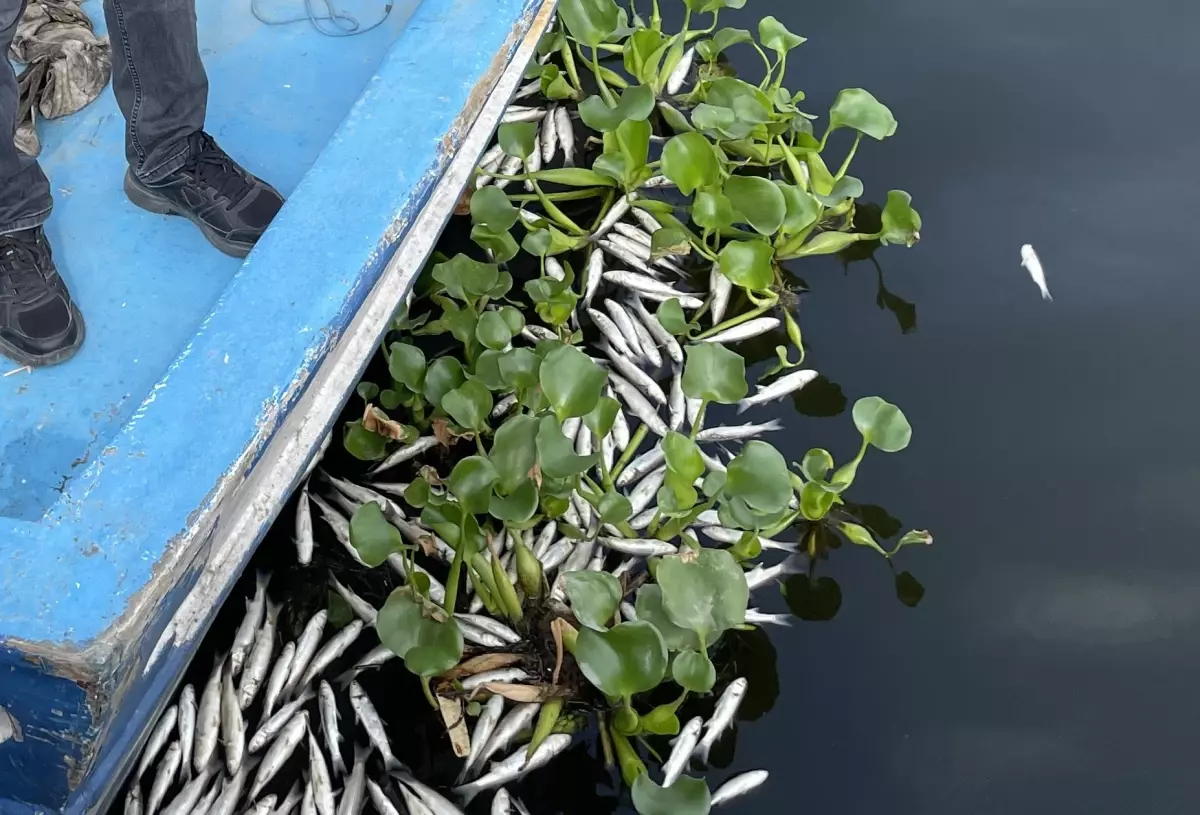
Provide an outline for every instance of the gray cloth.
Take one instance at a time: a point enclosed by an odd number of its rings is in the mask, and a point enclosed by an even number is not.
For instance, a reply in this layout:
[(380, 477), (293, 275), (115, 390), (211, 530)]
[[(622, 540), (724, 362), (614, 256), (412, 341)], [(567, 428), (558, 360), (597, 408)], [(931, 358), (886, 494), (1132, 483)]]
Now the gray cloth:
[(79, 0), (32, 0), (27, 5), (9, 49), (10, 57), (27, 66), (18, 78), (20, 96), (15, 143), (25, 155), (38, 156), (40, 146), (35, 127), (37, 117), (56, 118), (76, 112), (97, 98), (111, 77), (111, 49), (108, 37), (96, 37), (89, 16), (80, 8)]

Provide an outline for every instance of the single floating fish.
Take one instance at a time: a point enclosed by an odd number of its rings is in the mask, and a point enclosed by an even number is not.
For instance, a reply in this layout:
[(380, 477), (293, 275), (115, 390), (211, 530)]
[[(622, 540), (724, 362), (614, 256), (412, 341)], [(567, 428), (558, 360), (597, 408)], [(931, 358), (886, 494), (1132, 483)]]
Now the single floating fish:
[(727, 781), (713, 793), (711, 797), (710, 806), (714, 807), (748, 793), (765, 783), (769, 775), (767, 770), (752, 770), (733, 777)]
[(195, 691), (193, 685), (189, 684), (182, 689), (177, 707), (178, 711), (178, 735), (181, 746), (181, 771), (185, 779), (190, 779), (192, 775), (192, 755), (194, 747), (197, 711)]
[(264, 696), (263, 717), (270, 717), (274, 711), (289, 675), (296, 651), (296, 643), (289, 642), (284, 647), (277, 658), (269, 676)]
[(1021, 264), (1028, 272), (1031, 278), (1038, 287), (1044, 300), (1052, 301), (1052, 297), (1048, 289), (1043, 268), (1039, 258), (1032, 245), (1026, 244), (1021, 247)]
[(748, 321), (703, 339), (702, 342), (725, 344), (747, 340), (775, 330), (782, 323), (778, 318), (770, 317), (760, 317)]
[(347, 770), (341, 754), (340, 743), (342, 738), (338, 726), (338, 713), (336, 701), (332, 688), (327, 681), (321, 680), (318, 689), (318, 703), (321, 725), (326, 747), (332, 760), (333, 771), (336, 776), (344, 776)]
[(169, 741), (176, 728), (178, 713), (177, 705), (172, 705), (163, 714), (153, 730), (145, 748), (134, 777), (140, 779)]
[(293, 754), (308, 733), (308, 714), (302, 711), (291, 719), (267, 751), (258, 767), (254, 782), (249, 793), (251, 799), (255, 798), (274, 777)]
[(766, 386), (758, 388), (755, 394), (744, 398), (737, 403), (737, 412), (741, 414), (751, 407), (768, 403), (783, 398), (804, 388), (818, 377), (818, 372), (808, 369), (804, 369), (784, 376)]
[(666, 93), (673, 96), (679, 93), (691, 69), (695, 56), (695, 48), (688, 48), (682, 56), (679, 63), (669, 76), (665, 86)]
[(790, 614), (765, 613), (760, 611), (756, 608), (748, 608), (745, 613), (745, 622), (749, 624), (760, 625), (778, 625), (788, 627), (792, 625)]
[(716, 742), (730, 726), (745, 696), (748, 685), (746, 678), (738, 678), (729, 684), (719, 698), (713, 715), (706, 724), (705, 734), (698, 745), (695, 754), (701, 762), (707, 764), (710, 750)]
[(681, 728), (680, 733), (672, 740), (673, 748), (663, 767), (664, 778), (662, 787), (669, 787), (676, 781), (686, 768), (699, 740), (704, 723), (702, 717), (693, 717)]
[(256, 585), (254, 597), (246, 602), (246, 613), (235, 635), (229, 657), (233, 676), (239, 674), (257, 633), (262, 624), (266, 609), (266, 590), (270, 575), (261, 571), (256, 574)]
[(197, 773), (203, 772), (214, 755), (219, 738), (219, 730), (221, 718), (221, 693), (223, 669), (225, 660), (223, 656), (214, 661), (214, 666), (202, 692), (198, 708), (193, 756), (193, 767)]
[(389, 771), (402, 767), (401, 763), (393, 756), (384, 726), (373, 704), (363, 689), (356, 681), (352, 681), (349, 686), (349, 692), (351, 704), (357, 719), (367, 732), (370, 741), (380, 753), (386, 767)]

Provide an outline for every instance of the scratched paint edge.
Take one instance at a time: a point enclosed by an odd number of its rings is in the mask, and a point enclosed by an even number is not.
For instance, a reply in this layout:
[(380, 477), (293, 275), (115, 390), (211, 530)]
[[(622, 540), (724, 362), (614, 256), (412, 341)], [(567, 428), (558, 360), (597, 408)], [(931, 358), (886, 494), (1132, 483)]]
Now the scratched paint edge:
[[(231, 511), (236, 519), (215, 542), (210, 563), (168, 625), (174, 648), (194, 650), (259, 542), (295, 486), (296, 477), (325, 436), (395, 312), (433, 248), (491, 136), (553, 11), (554, 0), (544, 0), (517, 48), (420, 213), (415, 217), (366, 302), (342, 337), (341, 342), (330, 351), (255, 468), (239, 489), (241, 496)], [(124, 777), (152, 723), (168, 703), (171, 694), (165, 693), (140, 722), (128, 721), (123, 733), (109, 733), (108, 738), (131, 743), (133, 748), (96, 765), (64, 812), (97, 815), (107, 810), (119, 780)], [(176, 676), (165, 677), (167, 688), (176, 686), (187, 663), (180, 659)], [(127, 731), (136, 729), (141, 733), (135, 740)], [(150, 664), (165, 651), (159, 648)], [(102, 784), (100, 795), (92, 794)]]

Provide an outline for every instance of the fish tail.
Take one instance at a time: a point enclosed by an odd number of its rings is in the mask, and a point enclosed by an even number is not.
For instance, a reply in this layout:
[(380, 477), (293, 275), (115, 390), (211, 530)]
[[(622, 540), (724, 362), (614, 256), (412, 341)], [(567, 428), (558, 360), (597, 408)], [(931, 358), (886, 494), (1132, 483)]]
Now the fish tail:
[(696, 759), (704, 765), (708, 765), (709, 761), (709, 754), (712, 746), (707, 742), (701, 742), (694, 751), (692, 757)]
[(737, 415), (740, 415), (753, 406), (747, 399), (742, 399), (737, 404)]
[(1053, 298), (1048, 290), (1048, 289), (1043, 288), (1041, 293), (1043, 300), (1048, 301), (1053, 301)]

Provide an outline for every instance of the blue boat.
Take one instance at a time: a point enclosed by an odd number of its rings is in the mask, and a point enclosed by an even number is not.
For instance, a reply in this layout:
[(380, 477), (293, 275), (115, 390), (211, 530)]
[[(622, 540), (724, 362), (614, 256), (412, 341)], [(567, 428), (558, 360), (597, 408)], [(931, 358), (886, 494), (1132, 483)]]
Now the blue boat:
[[(552, 13), (553, 0), (392, 0), (341, 0), (338, 7), (367, 24), (388, 13), (382, 25), (358, 37), (325, 37), (306, 22), (266, 26), (252, 12), (252, 0), (208, 0), (200, 5), (200, 39), (212, 88), (207, 128), (229, 152), (288, 196), (288, 203), (246, 262), (214, 252), (192, 225), (135, 209), (122, 195), (123, 123), (110, 92), (71, 118), (41, 123), (42, 163), (51, 180), (57, 207), (47, 227), (61, 269), (88, 321), (89, 337), (79, 356), (59, 367), (31, 372), (1, 363), (0, 415), (0, 706), (19, 724), (20, 734), (0, 743), (0, 813), (42, 811), (103, 812), (238, 575), (317, 450), (441, 231)], [(262, 18), (294, 17), (303, 0), (254, 0)], [(100, 25), (99, 2), (84, 5)]]

